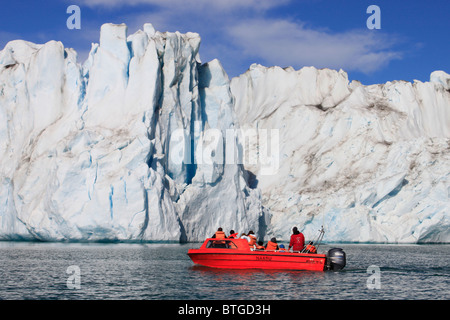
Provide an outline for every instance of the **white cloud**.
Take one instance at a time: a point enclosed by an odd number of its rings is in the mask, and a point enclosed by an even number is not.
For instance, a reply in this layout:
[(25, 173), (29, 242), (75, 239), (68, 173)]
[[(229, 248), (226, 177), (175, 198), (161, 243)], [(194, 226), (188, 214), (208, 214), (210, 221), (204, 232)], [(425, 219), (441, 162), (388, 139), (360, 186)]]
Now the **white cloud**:
[(300, 67), (310, 65), (320, 68), (324, 67), (369, 73), (383, 68), (392, 60), (401, 58), (401, 53), (392, 49), (396, 43), (397, 39), (377, 31), (365, 29), (338, 33), (313, 27), (306, 27), (303, 22), (290, 20), (289, 18), (277, 19), (271, 17), (271, 9), (276, 9), (292, 0), (169, 0), (80, 0), (85, 6), (118, 10), (125, 6), (150, 5), (140, 7), (133, 13), (128, 13), (124, 17), (130, 32), (134, 32), (145, 23), (150, 22), (160, 31), (198, 32), (203, 39), (200, 54), (206, 61), (217, 57), (232, 75), (245, 71), (238, 69), (233, 65), (246, 63), (250, 64), (257, 61), (268, 66), (274, 65)]
[(267, 64), (298, 67), (305, 66), (325, 67), (337, 69), (341, 68), (347, 71), (357, 71), (369, 73), (386, 66), (391, 60), (401, 58), (401, 53), (390, 49), (395, 42), (393, 38), (380, 33), (376, 33), (369, 30), (357, 30), (340, 33), (334, 33), (327, 31), (308, 28), (302, 23), (279, 19), (254, 19), (229, 26), (227, 30), (230, 37), (236, 46), (240, 47), (246, 55), (263, 59)]

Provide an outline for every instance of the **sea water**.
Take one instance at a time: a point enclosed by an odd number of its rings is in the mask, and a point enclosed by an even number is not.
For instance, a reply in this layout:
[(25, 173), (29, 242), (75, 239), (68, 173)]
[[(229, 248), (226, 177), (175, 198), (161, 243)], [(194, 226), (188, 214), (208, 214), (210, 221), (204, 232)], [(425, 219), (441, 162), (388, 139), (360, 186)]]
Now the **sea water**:
[(395, 299), (450, 300), (450, 245), (384, 245), (328, 244), (320, 246), (319, 253), (334, 247), (342, 247), (347, 254), (347, 265), (343, 270), (322, 272), (263, 270), (226, 270), (195, 266), (187, 255), (188, 248), (200, 247), (200, 244), (102, 243), (51, 243), (29, 242), (0, 242), (0, 300), (31, 299), (97, 300), (101, 299), (194, 300), (288, 300), (315, 299), (324, 300)]

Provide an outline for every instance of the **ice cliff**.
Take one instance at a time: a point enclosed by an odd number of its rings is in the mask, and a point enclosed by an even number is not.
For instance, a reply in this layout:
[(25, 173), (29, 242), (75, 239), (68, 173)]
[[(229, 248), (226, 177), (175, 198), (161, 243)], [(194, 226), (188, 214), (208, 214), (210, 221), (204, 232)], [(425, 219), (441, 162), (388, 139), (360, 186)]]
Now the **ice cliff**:
[(357, 82), (349, 83), (345, 72), (307, 67), (298, 70), (252, 65), (248, 71), (230, 81), (218, 59), (202, 64), (199, 57), (200, 36), (196, 33), (158, 32), (149, 24), (130, 36), (125, 25), (106, 24), (101, 27), (99, 44), (94, 44), (84, 65), (77, 63), (76, 52), (55, 41), (40, 45), (20, 40), (10, 41), (0, 53), (0, 240), (34, 239), (50, 241), (69, 240), (92, 241), (98, 240), (201, 241), (220, 226), (242, 232), (252, 229), (261, 237), (275, 236), (286, 240), (295, 224), (310, 238), (324, 224), (327, 241), (400, 242), (450, 242), (449, 206), (450, 202), (450, 75), (436, 70), (427, 83), (395, 81), (380, 85), (364, 86)]
[[(190, 241), (202, 239), (220, 226), (245, 230), (252, 228), (258, 231), (262, 211), (259, 192), (246, 186), (243, 169), (237, 165), (225, 165), (213, 157), (203, 159), (195, 149), (205, 138), (202, 134), (205, 128), (221, 130), (235, 126), (228, 77), (217, 60), (201, 65), (198, 53), (200, 42), (199, 34), (157, 33), (149, 23), (140, 31), (127, 37), (127, 26), (106, 24), (101, 27), (100, 44), (93, 44), (89, 57), (83, 66), (77, 65), (75, 52), (54, 41), (38, 45), (23, 41), (12, 41), (0, 52), (0, 156), (1, 187), (0, 192), (0, 239), (76, 240), (159, 240)], [(179, 161), (178, 156), (184, 150), (188, 161)]]
[[(450, 76), (440, 70), (431, 73), (431, 81), (426, 83), (397, 81), (379, 85), (364, 86), (354, 80), (349, 84), (346, 72), (308, 67), (298, 70), (252, 65), (247, 72), (231, 81), (231, 91), (236, 98), (235, 111), (242, 127), (278, 128), (280, 132), (279, 147), (279, 169), (276, 175), (261, 175), (257, 165), (245, 167), (257, 177), (257, 187), (261, 190), (263, 205), (272, 213), (271, 224), (274, 234), (281, 236), (288, 234), (293, 225), (302, 226), (304, 233), (311, 237), (323, 225), (326, 231), (324, 240), (335, 241), (379, 242), (450, 242)], [(258, 138), (249, 142), (251, 149), (258, 151)]]

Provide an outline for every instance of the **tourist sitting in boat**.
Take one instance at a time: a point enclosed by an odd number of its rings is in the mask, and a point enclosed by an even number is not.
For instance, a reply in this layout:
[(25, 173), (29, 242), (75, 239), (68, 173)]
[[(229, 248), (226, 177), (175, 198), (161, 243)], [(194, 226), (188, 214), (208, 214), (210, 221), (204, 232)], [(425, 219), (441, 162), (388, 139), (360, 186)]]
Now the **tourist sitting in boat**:
[(225, 233), (224, 233), (222, 228), (220, 226), (217, 231), (215, 233), (211, 238), (221, 239), (225, 239), (226, 237)]
[(288, 251), (289, 251), (292, 247), (294, 252), (297, 251), (299, 252), (303, 250), (305, 241), (304, 236), (301, 232), (299, 232), (297, 227), (294, 227), (293, 229), (293, 233), (291, 236)]
[(239, 238), (242, 239), (244, 239), (248, 241), (249, 243), (250, 239), (246, 233), (242, 233)]
[(257, 241), (257, 239), (252, 230), (250, 230), (248, 234), (248, 238), (250, 239), (249, 242), (249, 246), (252, 247), (256, 245)]
[(306, 249), (305, 247), (307, 253), (317, 253), (317, 251), (311, 240), (306, 247)]
[(238, 234), (237, 232), (236, 234), (234, 230), (230, 230), (230, 236), (229, 234), (228, 239), (233, 239), (237, 238)]
[(266, 244), (265, 249), (268, 251), (272, 251), (279, 250), (279, 245), (278, 247), (277, 241), (275, 237), (274, 237)]
[(218, 240), (214, 241), (214, 247), (219, 248), (224, 248), (226, 247), (226, 243), (222, 240), (226, 239), (226, 236), (221, 227), (219, 227), (217, 231), (215, 233), (211, 238), (214, 238)]
[(266, 250), (265, 249), (263, 242), (264, 241), (258, 241), (256, 245), (255, 246), (255, 250), (260, 251)]
[(254, 248), (256, 244), (257, 240), (256, 236), (255, 236), (253, 231), (251, 230), (247, 233), (249, 234), (242, 233), (240, 237), (240, 239), (244, 239), (248, 241), (249, 245), (249, 246)]
[(279, 247), (279, 251), (282, 252), (287, 252), (287, 250), (283, 244), (280, 244)]

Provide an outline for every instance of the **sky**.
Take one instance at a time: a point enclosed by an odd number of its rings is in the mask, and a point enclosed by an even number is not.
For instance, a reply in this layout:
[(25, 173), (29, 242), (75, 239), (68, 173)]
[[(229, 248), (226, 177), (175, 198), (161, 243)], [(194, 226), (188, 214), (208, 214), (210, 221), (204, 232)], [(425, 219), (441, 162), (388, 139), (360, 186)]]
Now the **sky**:
[[(218, 58), (231, 78), (245, 72), (253, 62), (267, 67), (274, 66), (300, 68), (307, 66), (321, 68), (342, 69), (347, 72), (350, 80), (357, 80), (367, 85), (396, 80), (415, 81), (428, 81), (431, 71), (442, 70), (450, 74), (450, 0), (421, 1), (383, 0), (161, 0), (49, 0), (45, 1), (25, 0), (3, 1), (0, 10), (0, 50), (8, 41), (21, 39), (37, 43), (44, 43), (51, 40), (61, 41), (65, 47), (76, 49), (80, 64), (87, 58), (92, 43), (99, 43), (100, 26), (105, 23), (126, 23), (129, 35), (143, 28), (143, 23), (152, 23), (156, 30), (163, 32), (197, 32), (201, 35), (200, 57), (203, 63)], [(80, 29), (68, 29), (66, 21), (74, 14), (66, 10), (71, 4), (80, 7)], [(366, 10), (372, 5), (378, 6), (380, 15), (374, 16), (375, 12)], [(367, 20), (372, 23), (379, 22), (379, 28), (368, 28)]]

